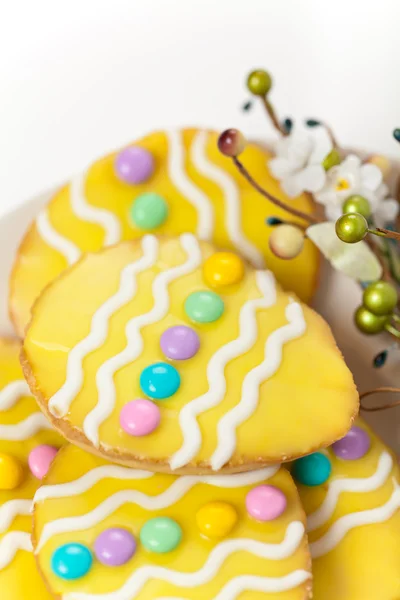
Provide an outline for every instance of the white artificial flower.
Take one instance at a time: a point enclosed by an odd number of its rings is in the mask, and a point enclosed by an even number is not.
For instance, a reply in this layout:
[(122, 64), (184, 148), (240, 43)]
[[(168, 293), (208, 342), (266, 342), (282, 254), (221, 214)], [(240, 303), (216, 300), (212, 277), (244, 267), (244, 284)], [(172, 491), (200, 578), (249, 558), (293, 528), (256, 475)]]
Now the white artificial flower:
[(322, 165), (323, 161), (333, 148), (331, 139), (326, 129), (322, 125), (312, 128), (303, 128), (295, 127), (289, 135), (281, 138), (277, 143), (275, 157), (269, 161), (268, 165), (273, 176), (280, 181), (283, 191), (290, 197), (296, 197), (305, 191), (315, 193), (324, 187), (326, 180), (326, 171)]
[(369, 202), (374, 219), (378, 226), (394, 220), (398, 212), (398, 204), (395, 200), (387, 198), (388, 188), (383, 182), (382, 171), (375, 164), (363, 163), (357, 155), (348, 155), (342, 163), (329, 169), (324, 187), (314, 195), (316, 201), (325, 206), (325, 212), (328, 219), (336, 220), (342, 215), (342, 206), (346, 199), (353, 195), (360, 195), (366, 198)]

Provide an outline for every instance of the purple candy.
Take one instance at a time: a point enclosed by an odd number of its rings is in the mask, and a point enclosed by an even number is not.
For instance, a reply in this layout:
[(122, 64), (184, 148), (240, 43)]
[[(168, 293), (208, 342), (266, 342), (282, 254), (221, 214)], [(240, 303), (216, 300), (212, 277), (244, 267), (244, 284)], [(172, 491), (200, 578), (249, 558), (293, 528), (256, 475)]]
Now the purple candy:
[(346, 436), (332, 445), (332, 448), (336, 456), (344, 460), (356, 460), (363, 457), (368, 451), (370, 447), (370, 439), (366, 431), (357, 426), (353, 426)]
[(109, 566), (119, 566), (128, 562), (135, 552), (137, 544), (133, 535), (127, 530), (120, 528), (111, 528), (102, 532), (97, 538), (94, 545), (94, 548), (97, 559), (103, 564)]
[(132, 146), (122, 150), (116, 157), (115, 166), (115, 170), (118, 178), (126, 183), (133, 184), (138, 184), (147, 180), (152, 174), (154, 170), (154, 159), (151, 153), (144, 149), (139, 147)]
[(168, 329), (162, 334), (160, 341), (161, 348), (163, 352), (168, 358), (178, 360), (185, 360), (193, 357), (198, 352), (200, 345), (199, 335), (191, 328), (183, 325), (181, 326), (175, 326)]

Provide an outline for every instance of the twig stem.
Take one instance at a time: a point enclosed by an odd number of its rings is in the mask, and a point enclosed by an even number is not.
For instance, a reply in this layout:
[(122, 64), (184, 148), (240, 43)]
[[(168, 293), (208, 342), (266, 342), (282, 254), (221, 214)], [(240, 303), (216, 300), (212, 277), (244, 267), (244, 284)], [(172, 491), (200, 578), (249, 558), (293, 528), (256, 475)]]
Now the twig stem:
[(288, 205), (274, 196), (258, 184), (237, 157), (233, 157), (233, 161), (239, 171), (250, 184), (255, 189), (262, 195), (275, 205), (286, 211), (294, 216), (302, 219), (310, 223), (316, 224), (323, 221), (316, 216), (307, 214), (300, 210), (294, 208)]
[(378, 393), (400, 393), (400, 388), (395, 387), (391, 387), (383, 386), (385, 387), (380, 387), (364, 392), (360, 395), (360, 406), (363, 411), (370, 412), (375, 412), (392, 408), (400, 405), (400, 400), (395, 401), (391, 403), (388, 403), (384, 405), (369, 407), (364, 406), (362, 402), (363, 399), (371, 395)]

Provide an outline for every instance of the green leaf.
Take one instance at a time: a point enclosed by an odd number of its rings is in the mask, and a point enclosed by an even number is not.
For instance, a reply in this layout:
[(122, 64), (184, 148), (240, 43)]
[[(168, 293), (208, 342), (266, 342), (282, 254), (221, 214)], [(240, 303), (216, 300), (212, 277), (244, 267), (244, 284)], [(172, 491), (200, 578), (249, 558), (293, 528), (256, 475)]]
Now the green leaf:
[(369, 282), (377, 280), (382, 276), (382, 268), (377, 258), (368, 246), (364, 241), (352, 244), (348, 244), (340, 240), (337, 236), (335, 229), (335, 223), (328, 221), (308, 227), (306, 232), (307, 236), (319, 249), (323, 255), (327, 258), (334, 268), (344, 273), (353, 279), (365, 282)]

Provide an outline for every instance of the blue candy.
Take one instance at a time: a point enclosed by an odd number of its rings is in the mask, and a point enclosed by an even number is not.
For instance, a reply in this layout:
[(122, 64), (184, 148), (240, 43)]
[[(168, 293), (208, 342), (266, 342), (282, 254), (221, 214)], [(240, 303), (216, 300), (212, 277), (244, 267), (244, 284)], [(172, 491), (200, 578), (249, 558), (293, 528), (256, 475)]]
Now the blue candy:
[(51, 560), (51, 567), (53, 572), (59, 577), (65, 580), (75, 580), (80, 578), (87, 574), (91, 568), (93, 562), (93, 558), (90, 550), (84, 545), (77, 543), (69, 543), (57, 548), (53, 554)]
[(142, 372), (140, 376), (140, 386), (145, 395), (154, 399), (164, 399), (169, 397), (176, 393), (180, 386), (180, 376), (176, 368), (168, 363), (158, 362), (146, 367)]
[(308, 486), (315, 486), (323, 484), (329, 478), (332, 467), (329, 458), (320, 452), (317, 452), (301, 458), (295, 461), (292, 470), (293, 477), (299, 482)]

